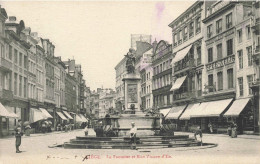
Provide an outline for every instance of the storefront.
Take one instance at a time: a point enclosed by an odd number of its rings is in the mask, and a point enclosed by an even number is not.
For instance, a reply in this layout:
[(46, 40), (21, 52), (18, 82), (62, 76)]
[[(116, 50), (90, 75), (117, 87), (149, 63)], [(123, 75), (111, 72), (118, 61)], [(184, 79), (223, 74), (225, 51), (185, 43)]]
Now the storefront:
[(168, 114), (165, 118), (166, 119), (166, 123), (168, 123), (170, 125), (171, 129), (175, 131), (177, 130), (181, 130), (180, 126), (179, 125), (179, 118), (180, 116), (183, 112), (187, 106), (188, 105), (181, 105), (183, 106), (178, 106), (172, 107)]
[[(14, 133), (14, 128), (16, 120), (17, 119), (19, 118), (18, 115), (13, 112), (9, 109), (9, 110), (4, 106), (0, 103), (0, 137), (6, 136), (12, 134), (10, 133)], [(13, 126), (10, 126), (11, 125)]]
[(226, 119), (222, 115), (224, 111), (229, 108), (233, 99), (227, 99), (223, 100), (213, 101), (208, 102), (204, 102), (200, 104), (196, 111), (196, 112), (192, 113), (191, 118), (191, 124), (196, 126), (200, 126), (202, 131), (206, 132), (210, 131), (209, 130), (208, 126), (210, 122), (211, 123), (213, 127), (214, 130), (218, 133), (226, 133), (228, 128), (228, 124)]
[(224, 116), (227, 120), (229, 123), (234, 122), (236, 123), (238, 127), (238, 131), (241, 133), (253, 133), (254, 131), (254, 115), (253, 108), (251, 103), (250, 98), (245, 98), (243, 99), (239, 99), (235, 100), (231, 106), (224, 115)]

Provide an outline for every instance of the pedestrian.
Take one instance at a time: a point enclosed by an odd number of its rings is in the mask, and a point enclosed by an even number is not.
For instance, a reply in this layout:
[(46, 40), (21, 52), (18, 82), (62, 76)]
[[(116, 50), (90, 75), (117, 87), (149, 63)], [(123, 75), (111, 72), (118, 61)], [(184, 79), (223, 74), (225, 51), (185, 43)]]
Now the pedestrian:
[(19, 147), (21, 144), (21, 138), (23, 134), (22, 129), (21, 121), (19, 118), (18, 123), (19, 124), (15, 127), (15, 131), (16, 143), (16, 153), (21, 153), (21, 150), (20, 152)]
[(136, 139), (137, 127), (136, 129), (135, 124), (133, 121), (131, 124), (132, 128), (130, 129), (130, 133), (131, 145), (131, 149), (136, 149)]
[(201, 126), (198, 126), (196, 132), (195, 130), (194, 137), (196, 141), (197, 139), (197, 135), (201, 136), (200, 137), (201, 145), (202, 147), (202, 131), (200, 127)]
[(237, 124), (234, 122), (232, 122), (231, 127), (231, 138), (237, 138)]
[(211, 123), (210, 121), (208, 125), (209, 131), (211, 133), (213, 133), (213, 128)]

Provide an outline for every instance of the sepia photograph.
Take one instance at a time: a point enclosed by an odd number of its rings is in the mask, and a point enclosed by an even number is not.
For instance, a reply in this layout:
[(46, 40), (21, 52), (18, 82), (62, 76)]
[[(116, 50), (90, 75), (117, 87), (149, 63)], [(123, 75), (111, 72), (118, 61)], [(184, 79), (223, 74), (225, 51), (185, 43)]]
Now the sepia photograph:
[(222, 163), (233, 164), (260, 164), (260, 25), (260, 0), (176, 0), (166, 1), (80, 0), (9, 0), (0, 0), (0, 164), (68, 164), (72, 163), (105, 164), (111, 163), (116, 164), (128, 163), (153, 164), (171, 163), (186, 164), (194, 163), (205, 164), (217, 164)]

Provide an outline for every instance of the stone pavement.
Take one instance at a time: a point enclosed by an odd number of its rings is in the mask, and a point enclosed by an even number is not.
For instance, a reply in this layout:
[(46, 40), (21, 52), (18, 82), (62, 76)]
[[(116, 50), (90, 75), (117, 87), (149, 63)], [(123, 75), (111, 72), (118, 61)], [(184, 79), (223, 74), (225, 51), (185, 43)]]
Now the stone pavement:
[[(64, 149), (59, 147), (53, 148), (49, 148), (50, 145), (63, 143), (75, 138), (77, 136), (84, 136), (84, 129), (79, 130), (75, 130), (68, 132), (51, 133), (34, 135), (30, 137), (22, 137), (22, 144), (20, 148), (23, 152), (19, 154), (15, 153), (15, 138), (0, 139), (0, 164), (19, 163), (19, 164), (24, 163), (56, 163), (103, 163), (131, 163), (135, 162), (148, 163), (200, 163), (259, 163), (260, 159), (259, 157), (260, 153), (260, 136), (244, 135), (239, 135), (238, 138), (230, 138), (229, 136), (221, 134), (203, 134), (203, 142), (213, 143), (217, 143), (219, 146), (206, 149), (202, 147), (171, 148), (142, 150), (113, 150), (109, 149), (105, 150), (89, 149)], [(193, 133), (176, 132), (175, 134), (187, 134), (193, 137)], [(89, 135), (95, 135), (93, 129), (89, 129)], [(88, 159), (84, 158), (87, 156)]]

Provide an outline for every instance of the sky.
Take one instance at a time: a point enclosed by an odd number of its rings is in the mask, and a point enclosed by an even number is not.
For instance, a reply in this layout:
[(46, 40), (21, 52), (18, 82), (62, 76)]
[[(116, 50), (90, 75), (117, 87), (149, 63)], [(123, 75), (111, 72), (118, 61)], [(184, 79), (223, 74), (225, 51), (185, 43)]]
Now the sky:
[(55, 56), (61, 56), (62, 60), (75, 59), (76, 64), (82, 64), (83, 75), (87, 85), (93, 90), (100, 87), (107, 88), (115, 88), (115, 67), (128, 51), (131, 45), (131, 34), (145, 34), (152, 35), (152, 42), (156, 37), (156, 41), (165, 40), (172, 44), (172, 39), (171, 28), (167, 26), (190, 6), (195, 2), (193, 1), (161, 1), (157, 2), (153, 1), (133, 1), (129, 2), (123, 1), (99, 1), (95, 2), (87, 1), (0, 1), (1, 6), (6, 9), (8, 16), (16, 16), (18, 20), (24, 20), (26, 27), (30, 27), (33, 32), (38, 32), (39, 36), (50, 40), (55, 46)]

